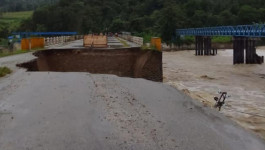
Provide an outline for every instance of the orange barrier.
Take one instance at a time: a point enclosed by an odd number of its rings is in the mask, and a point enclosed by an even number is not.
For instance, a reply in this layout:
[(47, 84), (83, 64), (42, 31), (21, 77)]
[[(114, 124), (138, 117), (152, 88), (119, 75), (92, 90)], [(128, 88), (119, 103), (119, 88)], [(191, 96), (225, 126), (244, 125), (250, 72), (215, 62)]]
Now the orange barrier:
[(44, 43), (44, 38), (33, 38), (29, 39), (22, 39), (21, 42), (21, 49), (23, 50), (27, 50), (40, 48), (44, 48), (44, 45), (45, 41)]
[(156, 37), (152, 37), (151, 41), (151, 45), (154, 46), (157, 50), (161, 51), (162, 49), (161, 38)]
[(95, 35), (85, 35), (84, 38), (84, 47), (91, 47), (102, 48), (106, 48), (107, 46), (107, 37), (102, 35), (97, 36)]
[(31, 49), (42, 48), (44, 48), (44, 38), (31, 38)]
[(22, 39), (21, 42), (21, 49), (24, 50), (29, 50), (30, 48), (29, 43), (29, 39)]

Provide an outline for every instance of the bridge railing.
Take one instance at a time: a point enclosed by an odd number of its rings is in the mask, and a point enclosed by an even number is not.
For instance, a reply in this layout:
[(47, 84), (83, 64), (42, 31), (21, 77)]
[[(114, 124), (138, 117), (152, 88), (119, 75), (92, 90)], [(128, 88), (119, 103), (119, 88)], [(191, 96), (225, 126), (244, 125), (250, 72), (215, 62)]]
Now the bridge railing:
[(144, 39), (142, 37), (132, 36), (129, 34), (120, 34), (119, 37), (126, 40), (134, 43), (140, 46), (144, 45)]
[(60, 44), (62, 44), (76, 40), (83, 39), (83, 36), (81, 35), (77, 35), (73, 36), (61, 36), (51, 37), (47, 37), (43, 38), (45, 39), (45, 46), (50, 46)]
[(229, 26), (211, 27), (199, 28), (181, 29), (176, 30), (176, 31), (178, 35), (191, 36), (236, 36), (255, 37), (265, 37), (265, 24), (259, 24), (255, 25), (247, 25)]

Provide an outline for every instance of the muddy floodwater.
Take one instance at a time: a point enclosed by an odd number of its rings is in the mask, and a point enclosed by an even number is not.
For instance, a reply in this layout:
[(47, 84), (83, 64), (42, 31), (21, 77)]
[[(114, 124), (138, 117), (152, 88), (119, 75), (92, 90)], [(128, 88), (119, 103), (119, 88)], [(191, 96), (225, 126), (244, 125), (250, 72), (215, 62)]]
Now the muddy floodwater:
[[(233, 65), (233, 50), (219, 50), (217, 56), (194, 56), (195, 51), (164, 52), (163, 55), (163, 64), (164, 82), (177, 88), (189, 95), (194, 99), (198, 100), (205, 104), (205, 106), (213, 106), (215, 101), (213, 99), (214, 96), (219, 96), (218, 91), (228, 92), (231, 97), (227, 99), (226, 104), (221, 111), (222, 113), (238, 123), (245, 128), (253, 131), (260, 136), (265, 139), (265, 64), (259, 65), (249, 65), (243, 64), (237, 65)], [(265, 48), (261, 48), (257, 50), (258, 55), (262, 55), (265, 56)]]

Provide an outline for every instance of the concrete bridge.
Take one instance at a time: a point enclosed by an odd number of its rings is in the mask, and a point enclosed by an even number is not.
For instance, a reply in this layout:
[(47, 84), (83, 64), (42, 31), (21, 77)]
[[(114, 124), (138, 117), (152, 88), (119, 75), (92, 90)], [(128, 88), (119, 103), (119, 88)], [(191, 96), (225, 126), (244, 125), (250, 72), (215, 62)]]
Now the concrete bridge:
[(256, 42), (258, 38), (260, 38), (265, 37), (265, 24), (260, 24), (262, 25), (248, 25), (228, 26), (212, 27), (200, 28), (180, 29), (176, 30), (176, 31), (178, 35), (187, 36), (195, 36), (196, 49), (196, 55), (214, 55), (218, 52), (216, 51), (218, 50), (212, 49), (211, 38), (213, 36), (233, 36), (233, 40), (234, 60), (234, 64), (240, 64), (244, 63), (249, 64), (260, 64), (264, 63), (264, 57), (262, 56), (258, 56), (256, 53)]

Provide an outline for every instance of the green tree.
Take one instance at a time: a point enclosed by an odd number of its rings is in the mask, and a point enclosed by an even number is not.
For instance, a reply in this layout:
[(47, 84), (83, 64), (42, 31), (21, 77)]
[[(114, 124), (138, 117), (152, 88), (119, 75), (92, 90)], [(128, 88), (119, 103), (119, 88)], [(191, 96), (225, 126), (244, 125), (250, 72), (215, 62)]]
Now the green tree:
[(168, 45), (172, 43), (175, 38), (176, 40), (176, 33), (177, 15), (177, 9), (176, 5), (175, 5), (171, 3), (165, 3), (166, 7), (162, 9), (160, 21), (160, 31), (162, 40)]
[(2, 23), (1, 25), (0, 23), (0, 38), (6, 38), (8, 35), (9, 34), (8, 27), (7, 25)]
[(254, 8), (248, 5), (245, 5), (241, 7), (238, 15), (239, 19), (239, 23), (242, 24), (251, 24), (259, 22), (260, 20), (259, 21), (260, 16), (259, 11)]
[[(23, 21), (21, 28), (25, 31), (31, 30), (32, 31), (77, 31), (81, 33), (102, 32), (108, 29), (115, 31), (130, 31), (138, 35), (153, 34), (162, 36), (164, 41), (168, 43), (175, 41), (175, 28), (185, 28), (202, 27), (228, 25), (247, 24), (265, 22), (265, 1), (263, 0), (180, 0), (74, 0), (52, 0), (46, 1), (48, 5), (40, 5), (44, 7), (36, 9), (42, 0), (35, 1), (33, 0), (23, 0), (27, 5), (27, 9), (30, 7), (36, 10), (31, 20)], [(24, 6), (20, 8), (17, 5), (22, 3), (16, 3), (20, 0), (13, 0), (12, 3), (7, 4), (6, 2), (12, 0), (0, 0), (0, 9), (9, 10), (12, 5), (12, 10), (18, 9), (26, 9)], [(28, 1), (32, 1), (32, 6), (29, 5)], [(57, 3), (51, 3), (53, 1), (60, 1)]]
[(235, 25), (236, 19), (237, 19), (235, 15), (233, 15), (229, 10), (225, 10), (221, 12), (220, 14), (220, 18), (219, 22), (220, 20), (220, 25)]
[(117, 32), (124, 31), (125, 27), (125, 22), (120, 19), (120, 18), (114, 20), (113, 21), (110, 27), (109, 31), (113, 32)]

